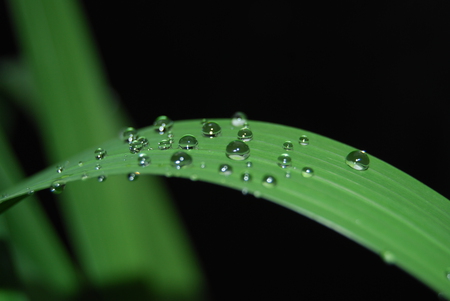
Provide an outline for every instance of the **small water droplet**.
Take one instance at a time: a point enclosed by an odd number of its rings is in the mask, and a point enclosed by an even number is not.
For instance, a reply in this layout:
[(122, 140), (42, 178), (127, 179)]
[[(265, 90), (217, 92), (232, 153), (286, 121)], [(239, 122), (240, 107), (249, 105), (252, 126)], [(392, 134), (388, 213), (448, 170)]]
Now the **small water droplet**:
[(55, 194), (59, 194), (62, 193), (65, 188), (65, 183), (61, 182), (53, 182), (50, 187), (50, 191)]
[(209, 121), (205, 118), (203, 118), (200, 122), (201, 125), (203, 125)]
[(206, 163), (205, 162), (201, 162), (200, 166), (202, 169), (206, 168)]
[(142, 142), (142, 147), (147, 147), (149, 144), (149, 142), (147, 138), (142, 136), (141, 136), (137, 139), (141, 144)]
[(314, 174), (314, 173), (313, 169), (308, 167), (304, 167), (301, 172), (302, 176), (306, 178), (312, 177)]
[(262, 182), (263, 186), (270, 188), (274, 187), (275, 186), (277, 181), (276, 181), (275, 177), (270, 175), (267, 175), (263, 177), (263, 181)]
[(250, 149), (248, 145), (244, 142), (239, 140), (234, 140), (227, 145), (226, 150), (226, 156), (231, 159), (234, 160), (243, 160), (247, 159), (250, 155)]
[(448, 281), (449, 280), (450, 282), (450, 267), (448, 267), (445, 271), (445, 275)]
[(166, 150), (171, 148), (172, 146), (171, 142), (168, 140), (164, 140), (166, 139), (162, 140), (158, 143), (158, 149), (162, 150)]
[(121, 135), (123, 140), (127, 143), (129, 143), (136, 139), (135, 138), (137, 134), (137, 130), (136, 129), (132, 127), (129, 127), (122, 131), (122, 135)]
[(32, 191), (30, 188), (27, 188), (27, 195), (33, 195), (35, 193), (33, 189)]
[(202, 132), (205, 137), (213, 138), (219, 136), (221, 132), (221, 127), (215, 122), (206, 122), (202, 127)]
[(386, 251), (381, 252), (381, 254), (380, 254), (385, 263), (390, 264), (394, 264), (396, 260), (395, 255), (391, 252), (386, 250)]
[(106, 156), (107, 152), (102, 148), (98, 148), (93, 152), (95, 153), (95, 157), (97, 160), (101, 160)]
[(231, 166), (227, 164), (223, 164), (219, 166), (219, 170), (220, 174), (228, 176), (232, 174), (232, 166)]
[(154, 127), (155, 131), (162, 135), (163, 134), (168, 131), (170, 130), (173, 125), (173, 121), (166, 116), (160, 116), (155, 120), (154, 125)]
[(99, 181), (97, 182), (102, 182), (106, 181), (107, 177), (104, 175), (100, 175), (101, 176), (98, 176), (97, 180)]
[(151, 162), (151, 161), (149, 156), (145, 154), (140, 154), (138, 157), (138, 165), (144, 167), (148, 166)]
[(247, 182), (251, 181), (252, 177), (250, 173), (244, 173), (241, 175), (241, 179), (246, 182)]
[(134, 181), (138, 179), (139, 175), (139, 173), (130, 173), (127, 175), (127, 179), (130, 181)]
[(251, 141), (253, 138), (253, 133), (250, 129), (246, 128), (243, 128), (239, 130), (237, 136), (238, 139), (246, 142), (249, 141)]
[(286, 172), (285, 175), (286, 178), (291, 178), (291, 173), (290, 172)]
[(171, 156), (170, 162), (171, 161), (172, 166), (177, 167), (175, 168), (180, 169), (183, 167), (190, 165), (192, 162), (192, 158), (189, 154), (180, 151), (175, 153)]
[(300, 136), (299, 140), (299, 144), (303, 146), (309, 145), (309, 138), (305, 135), (301, 135), (303, 136)]
[(246, 162), (246, 166), (247, 168), (251, 168), (253, 165), (253, 163), (249, 161), (250, 162)]
[(196, 181), (198, 180), (198, 175), (194, 174), (192, 174), (189, 178), (191, 179), (189, 180)]
[(183, 149), (192, 149), (197, 148), (198, 142), (198, 140), (192, 135), (189, 134), (182, 136), (179, 141), (179, 147)]
[(350, 152), (347, 156), (345, 160), (346, 164), (352, 168), (359, 171), (363, 171), (368, 169), (370, 161), (368, 156), (364, 150), (357, 150)]
[(83, 162), (81, 161), (79, 161), (78, 164), (79, 167), (83, 166)]
[(137, 140), (133, 140), (130, 144), (129, 148), (130, 152), (130, 153), (135, 154), (140, 152), (143, 147), (143, 145), (142, 141)]
[(245, 124), (247, 120), (247, 115), (242, 112), (237, 112), (233, 114), (231, 121), (232, 125), (236, 127), (241, 127)]
[(259, 191), (254, 191), (253, 193), (254, 197), (259, 198), (261, 197), (262, 193)]
[(174, 135), (172, 131), (169, 131), (167, 134), (167, 138), (172, 139), (174, 138)]
[(293, 150), (294, 146), (292, 142), (290, 141), (285, 141), (283, 144), (283, 149), (285, 149), (287, 151)]
[(57, 166), (56, 169), (57, 173), (62, 173), (64, 169), (64, 167), (62, 166)]
[(246, 188), (244, 187), (241, 191), (243, 195), (247, 195), (249, 192), (248, 188)]
[(100, 164), (96, 164), (95, 166), (95, 170), (100, 170), (101, 169), (101, 165)]
[(278, 165), (282, 168), (286, 168), (291, 166), (292, 165), (292, 161), (291, 157), (287, 154), (282, 154), (278, 157), (277, 161)]
[(84, 181), (88, 179), (89, 178), (88, 174), (85, 173), (81, 176), (81, 180)]

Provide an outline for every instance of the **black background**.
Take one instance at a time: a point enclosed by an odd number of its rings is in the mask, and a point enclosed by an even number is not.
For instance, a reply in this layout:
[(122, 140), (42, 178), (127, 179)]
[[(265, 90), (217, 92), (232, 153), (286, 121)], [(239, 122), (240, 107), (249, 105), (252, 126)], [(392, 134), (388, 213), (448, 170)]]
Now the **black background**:
[[(228, 118), (236, 111), (243, 111), (252, 119), (294, 126), (318, 133), (361, 149), (403, 170), (449, 198), (448, 100), (450, 95), (449, 1), (317, 1), (313, 2), (277, 1), (208, 2), (178, 1), (82, 2), (111, 85), (137, 127), (149, 126), (158, 115), (167, 115), (174, 120), (198, 118)], [(256, 300), (260, 299), (293, 300), (324, 300), (337, 298), (347, 300), (437, 300), (436, 294), (397, 268), (386, 264), (377, 256), (329, 229), (269, 202), (221, 187), (179, 179), (169, 179), (168, 184), (173, 193), (209, 280), (211, 300)], [(14, 55), (17, 50), (2, 6), (2, 56)], [(181, 197), (183, 187), (191, 187), (198, 195), (190, 200)]]

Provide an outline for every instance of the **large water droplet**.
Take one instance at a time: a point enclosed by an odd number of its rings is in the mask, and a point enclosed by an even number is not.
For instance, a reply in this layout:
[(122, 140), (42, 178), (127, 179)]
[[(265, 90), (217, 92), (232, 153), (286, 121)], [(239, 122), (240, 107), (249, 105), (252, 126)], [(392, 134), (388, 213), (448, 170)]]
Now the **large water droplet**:
[(190, 165), (192, 162), (192, 158), (189, 154), (180, 151), (175, 153), (171, 156), (170, 162), (171, 161), (172, 166), (176, 167), (177, 169), (181, 169), (182, 167)]
[(294, 145), (293, 144), (291, 141), (285, 141), (282, 146), (283, 148), (284, 149), (288, 151), (293, 150)]
[(238, 139), (246, 142), (252, 140), (253, 138), (253, 133), (250, 129), (246, 128), (243, 128), (239, 130), (237, 136)]
[(158, 149), (162, 150), (166, 150), (171, 148), (172, 146), (171, 142), (169, 140), (163, 139), (165, 140), (161, 140), (158, 144)]
[(123, 130), (122, 134), (122, 138), (126, 143), (130, 143), (131, 141), (135, 140), (135, 136), (137, 135), (137, 131), (136, 129), (132, 127), (129, 127), (124, 130)]
[(304, 146), (309, 145), (309, 138), (305, 135), (301, 135), (303, 136), (300, 136), (299, 140), (299, 144)]
[(308, 167), (304, 167), (301, 172), (302, 176), (306, 178), (309, 178), (313, 176), (314, 174), (314, 173), (313, 169)]
[(205, 137), (208, 137), (213, 138), (219, 136), (221, 132), (221, 127), (215, 122), (206, 122), (202, 127), (202, 132)]
[(363, 171), (368, 169), (369, 167), (370, 161), (368, 156), (364, 150), (356, 150), (349, 153), (346, 158), (345, 161), (347, 165), (356, 170)]
[(250, 173), (244, 173), (241, 175), (241, 179), (246, 182), (247, 182), (251, 181), (252, 177)]
[(101, 160), (106, 156), (107, 152), (102, 148), (98, 148), (94, 151), (95, 157), (97, 160)]
[(104, 175), (100, 175), (101, 176), (98, 176), (97, 180), (99, 181), (97, 182), (102, 182), (106, 181), (107, 177)]
[(262, 182), (263, 186), (270, 188), (274, 187), (275, 186), (277, 181), (276, 181), (275, 177), (270, 175), (267, 175), (263, 177), (263, 181)]
[(130, 144), (129, 149), (131, 154), (139, 153), (143, 147), (143, 145), (142, 141), (138, 140), (133, 140)]
[(287, 154), (282, 154), (278, 157), (277, 161), (278, 165), (282, 168), (286, 168), (291, 166), (292, 165), (292, 161), (291, 157)]
[(242, 112), (237, 112), (233, 114), (231, 121), (232, 125), (236, 127), (242, 127), (247, 121), (247, 115)]
[(155, 120), (154, 124), (154, 128), (159, 134), (163, 134), (168, 131), (170, 130), (173, 125), (173, 121), (166, 116), (160, 116)]
[(219, 170), (220, 174), (229, 176), (230, 175), (232, 174), (232, 167), (229, 165), (227, 164), (223, 164), (219, 166)]
[(60, 182), (56, 181), (57, 182), (53, 182), (50, 187), (50, 191), (55, 194), (59, 194), (62, 193), (65, 188), (65, 184), (64, 182)]
[(57, 174), (58, 173), (62, 173), (64, 169), (64, 167), (59, 165), (59, 166), (56, 167)]
[(243, 160), (247, 159), (250, 155), (250, 149), (248, 145), (244, 142), (239, 140), (234, 140), (227, 145), (226, 150), (226, 156), (231, 159), (234, 160)]
[(179, 147), (183, 149), (192, 149), (197, 148), (198, 142), (198, 140), (192, 135), (187, 134), (187, 135), (182, 136), (179, 141)]
[(130, 173), (127, 175), (127, 179), (130, 181), (134, 181), (138, 179), (139, 175), (139, 173)]
[(138, 157), (138, 165), (144, 167), (148, 166), (151, 162), (151, 161), (149, 156), (145, 154), (140, 154)]

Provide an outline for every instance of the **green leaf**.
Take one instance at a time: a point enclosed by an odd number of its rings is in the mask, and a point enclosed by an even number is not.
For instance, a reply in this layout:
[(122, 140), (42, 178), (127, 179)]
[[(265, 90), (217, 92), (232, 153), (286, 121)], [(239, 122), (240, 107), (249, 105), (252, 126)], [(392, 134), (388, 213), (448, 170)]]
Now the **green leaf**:
[[(187, 178), (209, 182), (233, 188), (270, 200), (319, 222), (380, 254), (387, 263), (397, 265), (416, 277), (438, 292), (450, 294), (450, 283), (447, 277), (450, 254), (450, 202), (440, 194), (392, 166), (370, 155), (370, 168), (365, 171), (354, 170), (345, 163), (346, 155), (355, 150), (349, 146), (311, 132), (286, 126), (256, 121), (250, 121), (253, 140), (246, 142), (250, 150), (250, 156), (244, 160), (232, 160), (226, 156), (227, 144), (237, 139), (238, 128), (232, 126), (229, 119), (216, 119), (221, 128), (221, 135), (213, 138), (203, 136), (201, 120), (176, 121), (171, 131), (175, 139), (171, 149), (160, 150), (158, 142), (169, 137), (158, 133), (151, 127), (141, 129), (138, 134), (149, 139), (149, 146), (135, 154), (130, 153), (129, 144), (118, 138), (98, 145), (108, 152), (102, 160), (95, 159), (94, 148), (68, 160), (61, 175), (53, 167), (8, 190), (0, 205), (5, 205), (27, 191), (27, 187), (36, 190), (47, 188), (54, 182), (66, 183), (70, 191), (72, 182), (87, 177), (94, 180), (103, 175), (109, 177), (121, 174), (124, 182), (129, 172), (140, 175), (154, 174)], [(177, 169), (170, 158), (180, 150), (192, 157), (192, 163)], [(185, 134), (194, 135), (198, 141), (196, 149), (178, 149), (178, 140)], [(291, 159), (291, 166), (280, 168), (278, 158), (281, 154), (288, 154)], [(272, 176), (276, 181), (276, 185), (262, 184), (265, 176)], [(310, 167), (314, 172), (313, 176), (305, 177), (302, 172), (304, 167)], [(150, 162), (148, 166), (139, 166), (143, 155), (148, 155)], [(283, 143), (288, 140), (293, 142), (293, 150), (283, 150)], [(309, 145), (302, 145), (298, 141), (303, 134), (309, 138)], [(220, 167), (226, 163), (233, 171), (221, 174)], [(250, 174), (250, 181), (243, 181), (243, 174)], [(108, 180), (104, 183), (96, 183), (99, 187), (106, 184)], [(122, 185), (134, 185), (135, 183), (124, 183)], [(192, 192), (186, 191), (188, 197)]]

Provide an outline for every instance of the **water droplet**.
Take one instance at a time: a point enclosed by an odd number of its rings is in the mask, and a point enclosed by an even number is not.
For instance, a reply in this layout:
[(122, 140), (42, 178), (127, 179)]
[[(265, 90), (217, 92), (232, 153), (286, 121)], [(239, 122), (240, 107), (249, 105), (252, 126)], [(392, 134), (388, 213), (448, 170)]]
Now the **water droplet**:
[(200, 122), (200, 124), (204, 125), (204, 124), (208, 122), (209, 121), (205, 118), (203, 118)]
[(133, 140), (130, 144), (129, 148), (130, 152), (130, 153), (135, 154), (140, 152), (143, 147), (143, 143), (141, 141), (137, 140)]
[(33, 189), (32, 191), (30, 188), (27, 188), (27, 195), (33, 195), (35, 193)]
[(314, 173), (313, 169), (308, 167), (304, 167), (301, 172), (302, 176), (306, 178), (312, 177), (314, 174)]
[(100, 170), (101, 169), (101, 165), (100, 164), (96, 164), (95, 166), (95, 170)]
[(155, 120), (154, 124), (154, 128), (159, 134), (163, 134), (168, 131), (170, 130), (173, 125), (173, 121), (166, 116), (160, 116)]
[(144, 167), (148, 166), (151, 162), (150, 157), (148, 155), (144, 154), (140, 154), (138, 158), (138, 165)]
[(346, 158), (345, 161), (347, 165), (356, 170), (363, 171), (368, 169), (370, 161), (368, 156), (364, 150), (356, 150), (349, 153)]
[(291, 157), (287, 154), (281, 154), (278, 158), (277, 160), (278, 164), (281, 168), (286, 168), (291, 166), (292, 165), (292, 161)]
[(107, 177), (104, 175), (100, 175), (101, 176), (98, 176), (97, 180), (99, 181), (97, 182), (102, 182), (106, 181)]
[(227, 145), (226, 150), (226, 156), (231, 159), (234, 160), (243, 160), (247, 159), (250, 155), (250, 149), (249, 147), (246, 143), (239, 140), (234, 140)]
[(241, 127), (245, 124), (247, 120), (247, 115), (242, 112), (237, 112), (233, 114), (231, 121), (232, 125), (236, 127)]
[(198, 142), (198, 141), (193, 135), (189, 135), (189, 134), (181, 137), (179, 141), (179, 147), (183, 149), (192, 149), (197, 148)]
[(247, 195), (249, 191), (247, 187), (246, 189), (245, 186), (241, 191), (243, 195)]
[(93, 152), (95, 153), (95, 157), (97, 160), (101, 160), (106, 156), (107, 152), (102, 148), (98, 148)]
[(285, 175), (286, 178), (291, 178), (291, 173), (290, 172), (286, 172)]
[(266, 187), (271, 188), (275, 186), (276, 185), (276, 181), (275, 177), (274, 177), (270, 175), (267, 175), (263, 177), (263, 179), (262, 184)]
[(445, 275), (448, 281), (449, 280), (450, 282), (450, 267), (448, 267), (445, 272)]
[(192, 174), (192, 176), (191, 174), (189, 178), (191, 179), (189, 180), (196, 181), (198, 180), (198, 175), (194, 174)]
[(300, 136), (299, 140), (299, 144), (303, 145), (304, 146), (309, 145), (309, 138), (305, 135), (301, 135), (303, 136)]
[(168, 140), (164, 140), (166, 139), (162, 140), (158, 143), (158, 149), (162, 150), (166, 150), (171, 148), (172, 146), (171, 142)]
[(205, 137), (208, 137), (213, 138), (219, 136), (221, 132), (221, 128), (217, 123), (213, 122), (206, 122), (202, 127), (202, 132)]
[(83, 166), (83, 162), (81, 161), (79, 161), (78, 164), (79, 167)]
[(253, 134), (251, 130), (247, 128), (243, 128), (239, 130), (237, 135), (239, 140), (246, 141), (244, 142), (249, 141), (253, 139)]
[(252, 177), (250, 173), (244, 173), (241, 175), (241, 179), (246, 182), (247, 182), (251, 181)]
[(61, 194), (65, 187), (65, 183), (61, 182), (53, 182), (50, 187), (50, 191), (55, 194)]
[(250, 162), (246, 162), (246, 167), (251, 168), (253, 165), (253, 163), (249, 161)]
[(88, 179), (89, 178), (88, 174), (85, 173), (81, 176), (81, 180), (84, 181)]
[(127, 143), (129, 143), (136, 139), (135, 138), (137, 134), (137, 130), (136, 129), (132, 127), (129, 127), (124, 130), (123, 129), (122, 135), (122, 139)]
[(64, 167), (62, 166), (57, 166), (56, 169), (57, 173), (62, 173), (64, 169)]
[(395, 256), (392, 252), (388, 251), (384, 251), (380, 254), (385, 263), (390, 264), (394, 264), (396, 260)]
[(232, 174), (232, 166), (231, 166), (227, 164), (223, 164), (219, 166), (219, 170), (220, 174), (222, 174), (228, 176)]
[(201, 162), (200, 166), (202, 169), (206, 168), (206, 163), (205, 162)]
[(127, 175), (127, 179), (130, 181), (134, 181), (138, 179), (139, 175), (139, 173), (130, 173)]
[(171, 156), (170, 162), (171, 161), (172, 166), (176, 167), (177, 169), (181, 169), (182, 167), (190, 165), (192, 162), (192, 158), (189, 154), (180, 151), (175, 153)]
[(141, 144), (142, 142), (142, 147), (147, 147), (149, 144), (149, 142), (147, 138), (142, 136), (137, 139)]
[(293, 150), (294, 145), (293, 144), (291, 141), (285, 141), (283, 144), (283, 149), (285, 149), (287, 151)]

